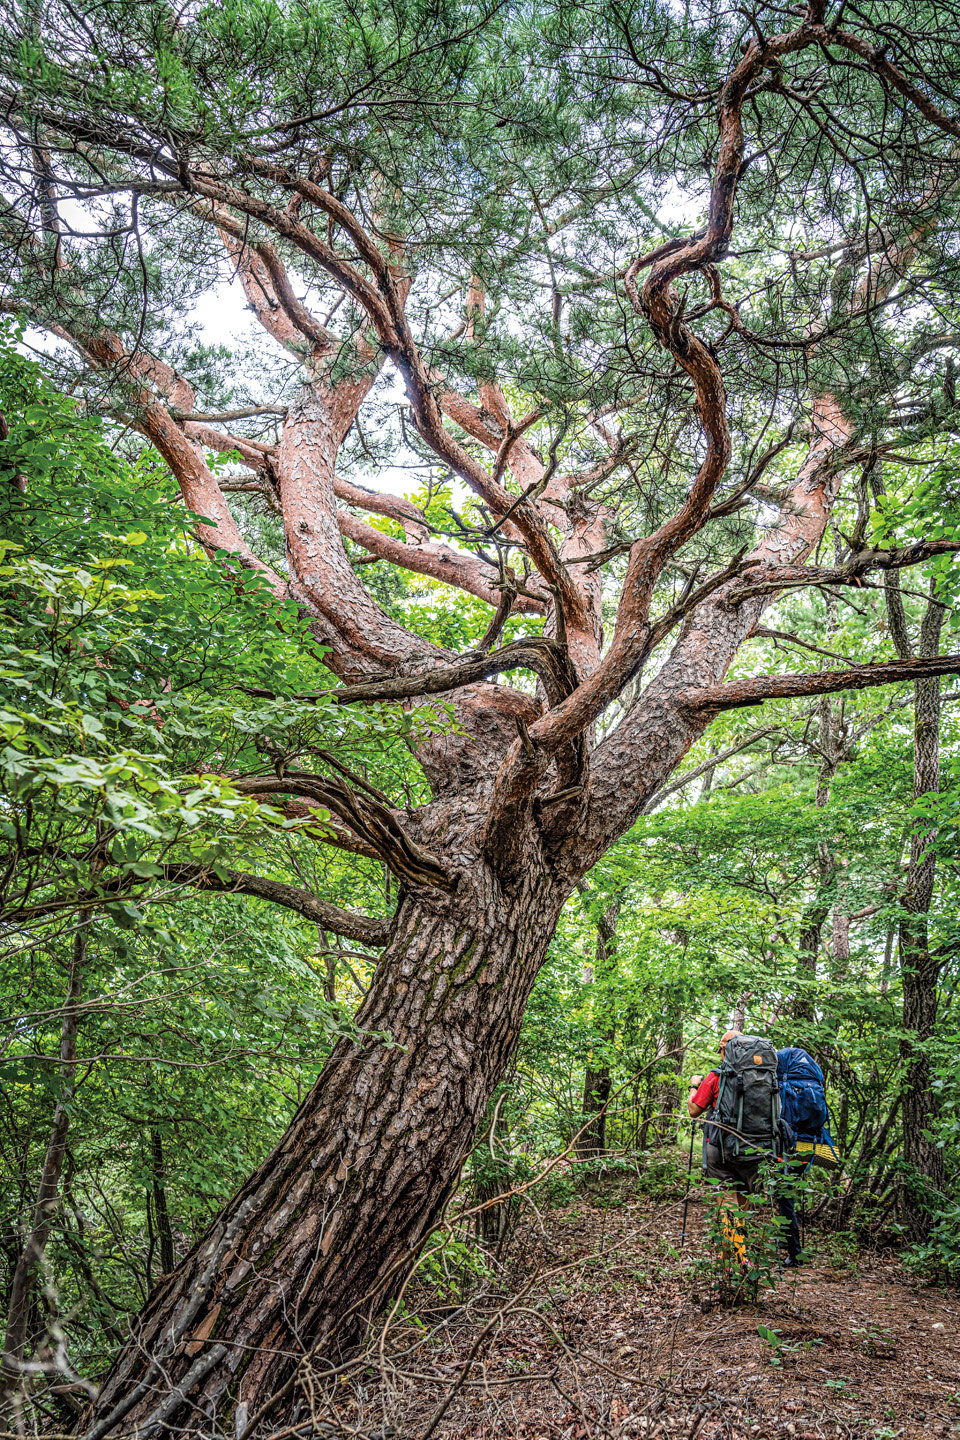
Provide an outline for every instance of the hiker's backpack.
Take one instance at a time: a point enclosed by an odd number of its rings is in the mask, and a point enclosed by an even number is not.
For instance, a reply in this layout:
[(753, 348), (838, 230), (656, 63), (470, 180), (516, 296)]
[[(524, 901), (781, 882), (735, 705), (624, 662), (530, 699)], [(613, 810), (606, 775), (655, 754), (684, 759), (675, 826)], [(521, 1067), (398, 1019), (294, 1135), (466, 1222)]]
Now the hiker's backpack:
[(783, 1116), (799, 1139), (818, 1141), (829, 1119), (822, 1071), (810, 1055), (800, 1047), (789, 1047), (779, 1051), (777, 1068)]
[(711, 1117), (709, 1138), (720, 1150), (722, 1158), (758, 1158), (761, 1153), (776, 1155), (780, 1153), (780, 1126), (781, 1104), (777, 1073), (777, 1052), (769, 1041), (760, 1037), (737, 1034), (728, 1040), (719, 1074), (718, 1098)]
[(778, 1051), (778, 1073), (783, 1118), (795, 1134), (794, 1153), (803, 1164), (816, 1164), (831, 1168), (839, 1166), (840, 1159), (828, 1129), (829, 1111), (825, 1094), (823, 1073), (811, 1056), (800, 1047), (789, 1047)]

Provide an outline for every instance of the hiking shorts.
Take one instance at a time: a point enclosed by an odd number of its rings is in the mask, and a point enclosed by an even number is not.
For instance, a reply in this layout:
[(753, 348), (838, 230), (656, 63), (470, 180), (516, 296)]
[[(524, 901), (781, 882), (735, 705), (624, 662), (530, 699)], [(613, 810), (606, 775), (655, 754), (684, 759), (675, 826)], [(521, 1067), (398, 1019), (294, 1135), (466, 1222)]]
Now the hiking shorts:
[(721, 1180), (738, 1194), (749, 1194), (756, 1192), (760, 1161), (756, 1160), (740, 1159), (736, 1157), (723, 1158), (719, 1149), (716, 1145), (708, 1141), (704, 1149), (704, 1172), (709, 1178)]

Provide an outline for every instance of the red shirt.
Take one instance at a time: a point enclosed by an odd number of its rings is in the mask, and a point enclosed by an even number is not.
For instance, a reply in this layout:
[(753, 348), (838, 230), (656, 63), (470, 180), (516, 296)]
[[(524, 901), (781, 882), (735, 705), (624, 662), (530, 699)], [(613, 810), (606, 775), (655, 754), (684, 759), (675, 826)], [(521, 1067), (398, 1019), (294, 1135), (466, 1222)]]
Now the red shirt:
[(706, 1076), (695, 1093), (692, 1097), (692, 1102), (702, 1110), (712, 1110), (716, 1103), (719, 1093), (719, 1071), (713, 1070)]

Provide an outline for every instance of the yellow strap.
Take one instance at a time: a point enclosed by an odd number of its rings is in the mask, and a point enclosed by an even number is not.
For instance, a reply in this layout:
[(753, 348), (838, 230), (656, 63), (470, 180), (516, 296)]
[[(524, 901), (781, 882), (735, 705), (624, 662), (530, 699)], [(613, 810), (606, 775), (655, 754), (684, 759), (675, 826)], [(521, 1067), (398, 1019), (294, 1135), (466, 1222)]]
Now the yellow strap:
[(841, 1162), (838, 1155), (829, 1145), (801, 1140), (797, 1142), (796, 1151), (798, 1157), (811, 1163), (830, 1168), (838, 1168)]

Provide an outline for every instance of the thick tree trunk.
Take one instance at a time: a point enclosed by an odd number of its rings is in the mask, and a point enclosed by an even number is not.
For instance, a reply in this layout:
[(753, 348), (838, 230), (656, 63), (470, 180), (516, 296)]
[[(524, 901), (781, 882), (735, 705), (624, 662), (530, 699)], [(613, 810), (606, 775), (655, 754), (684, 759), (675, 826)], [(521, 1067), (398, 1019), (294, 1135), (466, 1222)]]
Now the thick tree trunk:
[[(277, 1149), (218, 1217), (202, 1241), (151, 1297), (89, 1416), (85, 1440), (135, 1428), (141, 1440), (179, 1423), (239, 1433), (280, 1389), (271, 1417), (280, 1420), (311, 1357), (321, 1366), (356, 1339), (448, 1199), (491, 1094), (509, 1059), (528, 994), (567, 896), (589, 867), (626, 831), (710, 722), (710, 711), (687, 704), (689, 688), (717, 683), (771, 596), (765, 589), (730, 605), (720, 590), (686, 620), (672, 656), (630, 711), (591, 753), (587, 795), (552, 807), (542, 833), (543, 798), (531, 796), (551, 742), (551, 716), (567, 724), (561, 703), (527, 729), (521, 698), (496, 685), (497, 707), (488, 707), (475, 690), (463, 690), (463, 735), (439, 737), (420, 757), (437, 789), (434, 802), (409, 821), (417, 839), (450, 860), (459, 889), (406, 893), (359, 1019), (369, 1030), (391, 1030), (397, 1046), (339, 1044)], [(801, 562), (819, 537), (834, 491), (821, 474), (823, 457), (849, 438), (849, 429), (831, 396), (814, 406), (818, 437), (796, 481), (802, 504), (788, 507), (782, 531), (757, 547), (757, 563)], [(319, 566), (321, 516), (298, 511), (296, 466), (289, 465), (290, 513), (306, 569)], [(506, 892), (479, 857), (488, 845), (517, 882)], [(424, 664), (424, 656), (391, 655), (386, 640), (374, 658), (393, 669)], [(360, 648), (367, 616), (351, 609), (350, 626)], [(587, 714), (600, 701), (584, 683), (579, 703)], [(354, 679), (348, 656), (335, 659), (344, 678)], [(499, 816), (496, 832), (486, 835), (491, 804)], [(563, 760), (557, 779), (579, 773)], [(541, 857), (549, 844), (553, 876)]]
[(98, 1440), (120, 1426), (144, 1436), (173, 1422), (237, 1429), (282, 1387), (284, 1408), (292, 1403), (305, 1357), (314, 1357), (319, 1369), (355, 1342), (450, 1197), (491, 1093), (508, 1064), (531, 985), (542, 962), (566, 893), (532, 863), (510, 896), (479, 863), (456, 895), (407, 896), (400, 902), (394, 940), (381, 961), (357, 1022), (372, 1035), (364, 1044), (340, 1041), (282, 1141), (230, 1203), (170, 1279), (160, 1284), (138, 1321), (136, 1344), (127, 1347), (108, 1377), (89, 1421), (88, 1440)]

